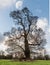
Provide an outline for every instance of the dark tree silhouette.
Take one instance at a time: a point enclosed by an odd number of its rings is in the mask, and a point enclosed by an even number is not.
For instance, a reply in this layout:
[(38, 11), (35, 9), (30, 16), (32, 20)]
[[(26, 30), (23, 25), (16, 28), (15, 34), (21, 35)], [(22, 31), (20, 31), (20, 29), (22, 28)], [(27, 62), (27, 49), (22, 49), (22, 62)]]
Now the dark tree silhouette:
[[(12, 28), (11, 32), (12, 33), (10, 34), (8, 33), (10, 37), (12, 37), (10, 35), (12, 34), (13, 36), (12, 32), (13, 33), (15, 34), (15, 38), (14, 38), (12, 39), (11, 40), (12, 42), (14, 39), (18, 40), (17, 39), (19, 40), (22, 36), (24, 39), (24, 45), (25, 49), (22, 48), (22, 46), (16, 45), (18, 46), (22, 49), (23, 49), (25, 56), (27, 59), (30, 58), (30, 52), (29, 43), (30, 45), (29, 41), (32, 40), (34, 40), (30, 43), (33, 45), (35, 45), (39, 46), (39, 48), (44, 46), (46, 42), (46, 38), (45, 40), (44, 37), (43, 37), (45, 33), (43, 31), (41, 28), (37, 29), (36, 22), (37, 24), (38, 16), (33, 16), (33, 14), (29, 11), (27, 7), (26, 7), (21, 10), (13, 11), (10, 13), (10, 17), (12, 17), (18, 31), (20, 33), (19, 36), (16, 36), (15, 32), (17, 30)], [(8, 45), (11, 46), (11, 45), (12, 44)], [(22, 32), (22, 33), (21, 34), (21, 32)], [(33, 34), (32, 35), (32, 33), (33, 33)], [(13, 42), (13, 43), (14, 43), (15, 42)], [(9, 40), (9, 41), (10, 41), (10, 40)]]

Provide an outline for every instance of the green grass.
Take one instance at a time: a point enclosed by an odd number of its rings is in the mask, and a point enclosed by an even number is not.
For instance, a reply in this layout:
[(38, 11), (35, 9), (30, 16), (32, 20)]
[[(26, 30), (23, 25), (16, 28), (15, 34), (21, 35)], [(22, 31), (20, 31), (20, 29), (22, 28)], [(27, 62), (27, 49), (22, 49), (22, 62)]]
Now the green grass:
[(38, 60), (30, 62), (23, 61), (23, 62), (16, 61), (6, 60), (0, 60), (0, 65), (50, 65), (50, 60), (45, 61), (47, 60)]

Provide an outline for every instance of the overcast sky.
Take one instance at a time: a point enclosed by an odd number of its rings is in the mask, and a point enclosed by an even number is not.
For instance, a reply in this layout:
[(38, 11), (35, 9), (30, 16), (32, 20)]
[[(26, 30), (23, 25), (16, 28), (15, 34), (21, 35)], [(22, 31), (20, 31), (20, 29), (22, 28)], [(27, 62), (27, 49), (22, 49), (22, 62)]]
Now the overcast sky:
[[(47, 43), (46, 47), (50, 52), (50, 25), (49, 28), (46, 30), (45, 27), (46, 27), (50, 24), (49, 21), (49, 0), (0, 0), (0, 33), (4, 34), (2, 33), (9, 31), (10, 31), (10, 30), (14, 25), (13, 21), (10, 17), (9, 15), (11, 11), (19, 9), (19, 10), (23, 8), (24, 7), (28, 7), (31, 12), (32, 12), (34, 16), (38, 16), (39, 18), (37, 25), (37, 26), (42, 28), (42, 29), (48, 31), (46, 32), (47, 34), (46, 33)], [(1, 48), (1, 47), (0, 46), (0, 48)]]

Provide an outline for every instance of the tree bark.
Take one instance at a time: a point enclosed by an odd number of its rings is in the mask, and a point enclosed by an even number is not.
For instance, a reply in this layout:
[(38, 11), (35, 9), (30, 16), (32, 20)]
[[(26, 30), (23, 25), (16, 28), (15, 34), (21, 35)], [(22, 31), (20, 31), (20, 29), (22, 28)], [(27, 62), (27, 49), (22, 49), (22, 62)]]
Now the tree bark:
[(27, 35), (24, 36), (25, 40), (24, 39), (25, 47), (25, 53), (24, 51), (26, 59), (30, 59), (30, 51), (28, 42), (27, 37)]

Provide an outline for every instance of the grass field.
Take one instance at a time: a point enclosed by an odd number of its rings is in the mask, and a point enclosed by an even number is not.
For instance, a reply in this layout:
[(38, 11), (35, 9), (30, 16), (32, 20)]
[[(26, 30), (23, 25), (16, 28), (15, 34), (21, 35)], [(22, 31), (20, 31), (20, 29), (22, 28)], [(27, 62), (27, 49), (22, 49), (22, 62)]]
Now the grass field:
[(38, 60), (30, 62), (27, 62), (23, 61), (25, 62), (21, 62), (17, 61), (19, 62), (15, 61), (5, 60), (0, 60), (0, 65), (50, 65), (50, 60), (45, 61), (47, 60)]

